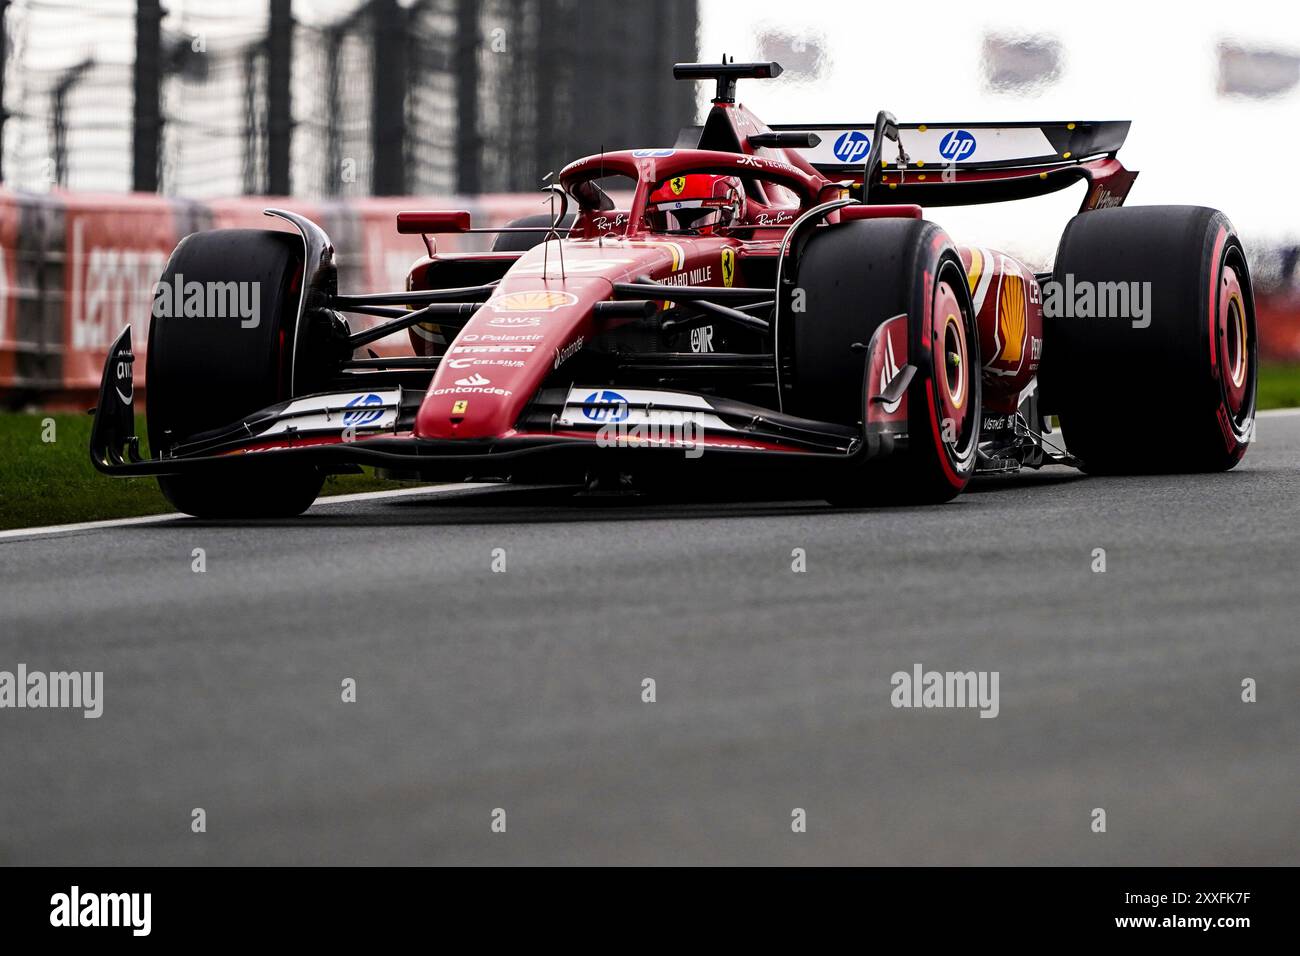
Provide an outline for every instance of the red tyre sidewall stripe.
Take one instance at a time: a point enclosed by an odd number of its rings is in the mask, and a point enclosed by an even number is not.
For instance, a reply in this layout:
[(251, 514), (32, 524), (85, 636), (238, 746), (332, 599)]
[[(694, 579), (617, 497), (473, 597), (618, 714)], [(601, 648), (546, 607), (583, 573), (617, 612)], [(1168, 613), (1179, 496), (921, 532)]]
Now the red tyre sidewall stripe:
[(1230, 383), (1228, 368), (1220, 366), (1220, 358), (1226, 363), (1227, 355), (1218, 345), (1218, 321), (1221, 314), (1219, 288), (1222, 281), (1224, 264), (1222, 258), (1229, 232), (1227, 228), (1220, 224), (1213, 246), (1207, 302), (1209, 347), (1212, 373), (1218, 381), (1220, 391), (1216, 416), (1226, 451), (1239, 460), (1244, 454), (1247, 445), (1237, 436), (1236, 415), (1230, 406), (1226, 392)]
[(1227, 236), (1227, 229), (1220, 227), (1213, 246), (1207, 302), (1210, 352), (1210, 363), (1216, 374), (1219, 374), (1218, 363), (1217, 334), (1216, 321), (1218, 310), (1218, 286), (1221, 276), (1221, 257)]
[[(942, 439), (941, 428), (938, 417), (937, 400), (934, 384), (938, 370), (935, 364), (933, 346), (934, 324), (934, 299), (937, 292), (937, 282), (934, 272), (928, 269), (924, 273), (924, 299), (920, 337), (920, 351), (929, 357), (930, 374), (925, 381), (926, 406), (930, 424), (931, 437), (945, 477), (952, 487), (959, 490), (965, 486), (965, 482), (953, 467), (945, 444)], [(931, 246), (936, 266), (940, 260), (944, 250), (948, 245), (946, 234), (936, 230)]]

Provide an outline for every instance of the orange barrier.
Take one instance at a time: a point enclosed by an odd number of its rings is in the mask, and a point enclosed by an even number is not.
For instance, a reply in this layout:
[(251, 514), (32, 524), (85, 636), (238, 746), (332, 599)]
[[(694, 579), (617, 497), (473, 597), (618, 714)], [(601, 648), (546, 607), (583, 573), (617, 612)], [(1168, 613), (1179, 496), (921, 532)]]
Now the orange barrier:
[[(262, 215), (267, 206), (285, 207), (316, 220), (336, 242), (340, 289), (346, 293), (402, 289), (409, 265), (426, 252), (420, 237), (397, 235), (394, 216), (400, 209), (468, 208), (479, 225), (498, 225), (517, 217), (544, 211), (543, 199), (536, 195), (505, 195), (444, 199), (405, 197), (312, 202), (255, 196), (204, 203), (145, 194), (109, 195), (71, 193), (29, 194), (0, 189), (0, 404), (6, 406), (85, 407), (93, 402), (108, 346), (124, 324), (133, 323), (137, 386), (143, 387), (147, 333), (155, 286), (177, 241), (192, 232), (213, 227), (292, 229), (286, 222)], [(439, 236), (439, 248), (450, 251), (488, 247), (491, 236)], [(407, 334), (402, 332), (369, 346), (381, 354), (404, 354), (410, 350)], [(354, 327), (381, 320), (353, 319)]]

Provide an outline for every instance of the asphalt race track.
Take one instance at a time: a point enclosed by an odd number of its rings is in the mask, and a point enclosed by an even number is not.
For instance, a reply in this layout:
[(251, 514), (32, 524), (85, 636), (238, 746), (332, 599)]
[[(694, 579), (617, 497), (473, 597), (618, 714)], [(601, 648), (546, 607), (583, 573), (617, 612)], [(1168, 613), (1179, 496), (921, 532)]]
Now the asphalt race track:
[[(104, 671), (104, 712), (97, 720), (69, 710), (0, 710), (0, 864), (439, 863), (1293, 864), (1300, 860), (1300, 415), (1262, 418), (1257, 442), (1238, 471), (1218, 476), (1093, 479), (1062, 469), (984, 484), (947, 507), (848, 513), (808, 503), (662, 504), (517, 490), (318, 506), (294, 523), (230, 526), (176, 520), (0, 542), (0, 669)], [(891, 673), (924, 669), (998, 671), (1000, 713), (893, 708)], [(1258, 702), (1242, 703), (1242, 679), (1257, 680)], [(207, 832), (190, 832), (193, 808), (206, 810)], [(791, 832), (792, 809), (806, 810), (807, 832)], [(792, 549), (806, 549), (807, 572), (792, 572)], [(1092, 833), (1093, 808), (1106, 810), (1106, 833)], [(205, 548), (207, 571), (192, 572), (192, 549)], [(1092, 572), (1094, 548), (1105, 548), (1107, 572)], [(506, 833), (492, 832), (493, 809), (506, 810)], [(357, 702), (343, 703), (340, 686), (355, 678)], [(642, 679), (655, 680), (656, 702), (642, 702)], [(506, 572), (491, 571), (495, 548), (505, 549)]]

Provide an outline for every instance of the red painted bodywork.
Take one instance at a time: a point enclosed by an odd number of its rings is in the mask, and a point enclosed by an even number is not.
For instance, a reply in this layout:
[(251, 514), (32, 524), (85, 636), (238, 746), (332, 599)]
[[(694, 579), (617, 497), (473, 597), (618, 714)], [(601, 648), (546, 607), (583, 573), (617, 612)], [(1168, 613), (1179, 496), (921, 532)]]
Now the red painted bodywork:
[(1017, 410), (1022, 393), (1034, 382), (1041, 360), (1043, 344), (1043, 321), (1041, 289), (1032, 269), (1021, 261), (997, 250), (975, 246), (960, 246), (959, 251), (967, 275), (980, 333), (980, 356), (983, 369), (983, 405), (991, 413), (1008, 414)]
[[(452, 342), (426, 330), (411, 330), (417, 352), (447, 355), (433, 378), (415, 422), (418, 438), (505, 438), (515, 436), (515, 424), (534, 393), (560, 371), (567, 356), (609, 326), (593, 317), (592, 306), (613, 297), (613, 284), (641, 279), (698, 286), (747, 285), (747, 263), (779, 255), (785, 232), (805, 209), (843, 195), (846, 181), (828, 179), (795, 150), (750, 146), (748, 136), (770, 128), (741, 105), (715, 101), (715, 116), (724, 116), (742, 153), (679, 149), (621, 151), (584, 157), (563, 169), (558, 179), (570, 194), (585, 181), (619, 176), (632, 195), (623, 209), (579, 209), (568, 240), (547, 242), (519, 256), (503, 277), (496, 292)], [(997, 251), (970, 246), (960, 249), (978, 314), (985, 408), (1002, 413), (1012, 411), (1035, 378), (1042, 351), (1041, 291), (1030, 267)], [(645, 219), (647, 197), (656, 184), (689, 171), (747, 176), (760, 183), (751, 193), (741, 229), (710, 236), (663, 235), (649, 231)], [(1114, 160), (1103, 159), (1080, 164), (1093, 204), (1119, 204), (1132, 179)], [(873, 395), (884, 386), (879, 370), (907, 362), (906, 335), (881, 336), (871, 360)], [(913, 205), (856, 206), (845, 218), (921, 217), (921, 208)], [(407, 284), (414, 289), (436, 287), (437, 255), (414, 266)], [(962, 181), (1047, 174), (1037, 168), (1009, 171), (962, 171)], [(906, 420), (906, 399), (898, 409), (868, 408), (868, 421)], [(411, 230), (420, 222), (460, 226), (452, 212), (441, 218), (407, 213)]]

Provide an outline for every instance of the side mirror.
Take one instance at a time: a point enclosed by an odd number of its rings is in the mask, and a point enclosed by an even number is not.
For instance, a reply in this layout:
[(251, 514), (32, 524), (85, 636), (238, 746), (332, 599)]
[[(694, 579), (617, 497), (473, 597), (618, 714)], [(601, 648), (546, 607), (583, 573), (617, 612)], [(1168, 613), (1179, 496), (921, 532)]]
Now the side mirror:
[(397, 213), (397, 233), (402, 234), (426, 234), (465, 233), (471, 230), (471, 215), (469, 211), (457, 210), (453, 211), (403, 211)]

